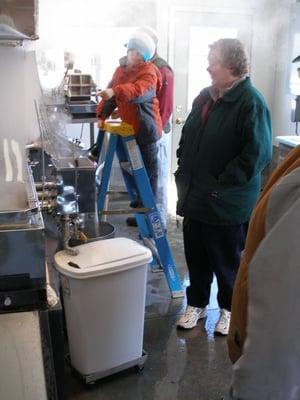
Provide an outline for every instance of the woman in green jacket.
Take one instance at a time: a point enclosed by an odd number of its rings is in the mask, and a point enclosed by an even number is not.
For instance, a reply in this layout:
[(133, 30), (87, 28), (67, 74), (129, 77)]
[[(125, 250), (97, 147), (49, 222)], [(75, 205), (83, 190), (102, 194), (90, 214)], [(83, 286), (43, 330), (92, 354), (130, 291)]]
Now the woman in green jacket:
[(183, 128), (178, 150), (178, 168), (175, 174), (178, 193), (177, 213), (184, 217), (183, 226), (185, 254), (190, 276), (190, 284), (187, 288), (187, 309), (178, 321), (177, 326), (184, 329), (190, 329), (196, 326), (198, 320), (205, 317), (210, 295), (210, 287), (215, 272), (218, 285), (218, 301), (221, 312), (214, 332), (218, 334), (227, 335), (230, 319), (232, 291), (240, 260), (240, 254), (244, 247), (246, 233), (249, 219), (261, 188), (261, 172), (272, 157), (272, 137), (269, 111), (262, 96), (252, 85), (248, 76), (248, 58), (242, 43), (236, 39), (221, 39), (211, 45), (208, 57), (208, 71), (212, 80), (212, 86), (204, 89), (194, 101), (192, 109)]

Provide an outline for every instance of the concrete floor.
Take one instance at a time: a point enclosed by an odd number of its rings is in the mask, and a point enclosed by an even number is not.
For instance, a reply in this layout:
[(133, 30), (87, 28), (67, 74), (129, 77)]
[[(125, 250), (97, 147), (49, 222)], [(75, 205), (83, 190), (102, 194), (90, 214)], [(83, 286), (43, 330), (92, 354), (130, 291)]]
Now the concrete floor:
[[(207, 318), (199, 322), (197, 327), (189, 331), (177, 330), (175, 326), (176, 320), (186, 307), (185, 298), (172, 299), (163, 272), (152, 273), (149, 267), (146, 300), (146, 308), (144, 338), (144, 348), (148, 354), (148, 359), (142, 372), (139, 373), (133, 368), (102, 379), (92, 386), (85, 386), (67, 365), (66, 370), (66, 399), (83, 400), (214, 400), (227, 399), (231, 377), (231, 365), (227, 356), (226, 339), (222, 337), (215, 337), (213, 333), (215, 324), (218, 318), (219, 312), (216, 300), (216, 286), (214, 282)], [(184, 288), (188, 283), (188, 276), (184, 256), (181, 227), (177, 227), (175, 219), (170, 218), (168, 229), (168, 239)], [(128, 237), (138, 240), (138, 233), (137, 228), (127, 228), (125, 222), (126, 216), (113, 216), (108, 220), (116, 227), (116, 236)]]

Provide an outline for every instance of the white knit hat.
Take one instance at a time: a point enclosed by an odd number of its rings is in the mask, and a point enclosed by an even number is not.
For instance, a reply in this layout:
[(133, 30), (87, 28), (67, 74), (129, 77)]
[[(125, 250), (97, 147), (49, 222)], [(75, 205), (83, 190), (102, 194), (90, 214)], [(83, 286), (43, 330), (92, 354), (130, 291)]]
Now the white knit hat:
[(144, 59), (146, 61), (150, 60), (153, 56), (155, 52), (156, 47), (154, 41), (151, 36), (146, 33), (140, 29), (138, 29), (138, 30), (134, 32), (132, 36), (130, 38), (127, 44), (127, 49), (130, 50), (134, 50), (138, 52)]
[(157, 47), (158, 41), (158, 35), (156, 30), (149, 26), (145, 26), (137, 29), (137, 32), (140, 32), (138, 31), (145, 33), (150, 36), (153, 40), (155, 44), (156, 48)]

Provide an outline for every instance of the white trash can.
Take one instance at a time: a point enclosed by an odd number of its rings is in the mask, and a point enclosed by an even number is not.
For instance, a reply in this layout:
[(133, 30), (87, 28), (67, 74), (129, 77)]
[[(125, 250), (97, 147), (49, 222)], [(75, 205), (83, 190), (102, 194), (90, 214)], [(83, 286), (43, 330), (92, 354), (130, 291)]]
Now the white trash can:
[(75, 247), (79, 250), (78, 256), (73, 256), (64, 251), (56, 252), (55, 259), (56, 267), (60, 273), (63, 293), (65, 313), (69, 345), (71, 364), (83, 376), (96, 374), (99, 378), (119, 370), (115, 367), (125, 365), (140, 358), (143, 353), (143, 338), (146, 288), (147, 266), (152, 260), (152, 255), (149, 249), (132, 240), (124, 238), (115, 238), (102, 241), (98, 241)]

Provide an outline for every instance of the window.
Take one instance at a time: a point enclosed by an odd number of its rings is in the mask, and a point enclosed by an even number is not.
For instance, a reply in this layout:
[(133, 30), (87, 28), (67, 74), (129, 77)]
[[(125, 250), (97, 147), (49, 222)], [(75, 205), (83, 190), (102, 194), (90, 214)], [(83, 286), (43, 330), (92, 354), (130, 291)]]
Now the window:
[(236, 29), (212, 27), (191, 27), (189, 35), (189, 53), (188, 86), (188, 110), (191, 110), (192, 103), (195, 97), (199, 94), (199, 90), (210, 85), (211, 83), (210, 77), (206, 69), (208, 65), (207, 60), (209, 49), (208, 45), (221, 38), (237, 38), (238, 32)]

